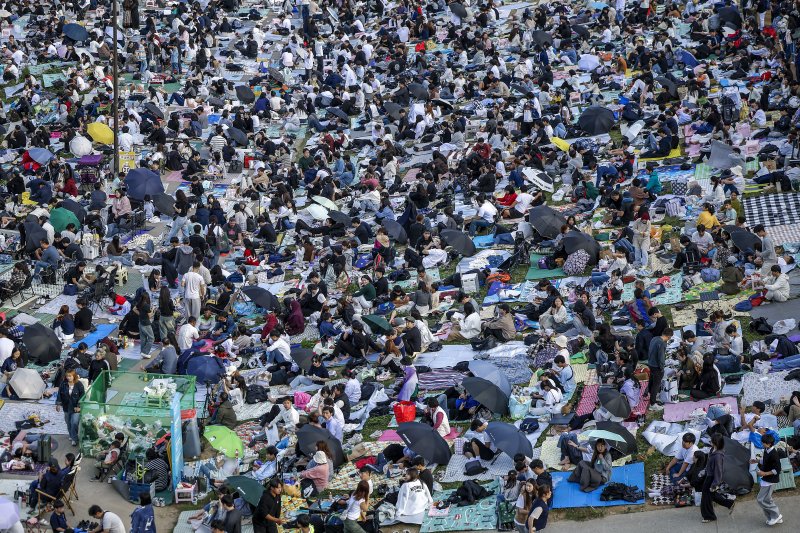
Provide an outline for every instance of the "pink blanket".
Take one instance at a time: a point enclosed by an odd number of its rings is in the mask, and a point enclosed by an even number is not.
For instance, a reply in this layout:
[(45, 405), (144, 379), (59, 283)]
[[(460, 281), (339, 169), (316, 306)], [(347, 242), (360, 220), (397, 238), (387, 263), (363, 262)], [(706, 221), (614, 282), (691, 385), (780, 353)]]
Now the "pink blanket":
[(731, 407), (731, 413), (734, 417), (738, 415), (738, 405), (736, 399), (732, 397), (724, 397), (720, 398), (711, 398), (699, 401), (682, 402), (671, 404), (664, 404), (663, 420), (667, 422), (677, 422), (689, 420), (693, 411), (699, 407), (707, 410), (712, 404), (725, 404)]
[[(581, 398), (576, 408), (576, 415), (585, 415), (594, 411), (598, 397), (599, 384), (585, 386), (582, 393)], [(647, 396), (647, 380), (640, 381), (641, 387), (641, 394), (640, 401), (632, 412), (628, 420), (636, 420), (637, 417), (646, 413), (649, 403), (649, 396)]]
[[(378, 442), (402, 442), (401, 438), (395, 430), (388, 429), (384, 431), (378, 439), (377, 438)], [(445, 440), (453, 440), (457, 438), (460, 433), (458, 428), (452, 427), (450, 433), (445, 436)]]

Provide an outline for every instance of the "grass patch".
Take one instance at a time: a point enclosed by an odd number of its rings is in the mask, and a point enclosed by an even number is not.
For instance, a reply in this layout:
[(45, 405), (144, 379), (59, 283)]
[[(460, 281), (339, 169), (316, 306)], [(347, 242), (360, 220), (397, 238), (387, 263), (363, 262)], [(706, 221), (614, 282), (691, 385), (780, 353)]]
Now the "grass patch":
[(376, 431), (382, 431), (387, 429), (392, 417), (388, 414), (383, 416), (375, 417), (370, 417), (367, 421), (360, 433), (363, 435), (365, 441), (375, 441), (376, 439), (371, 438), (370, 435)]
[(606, 508), (583, 507), (583, 508), (556, 509), (551, 511), (551, 515), (558, 520), (587, 521), (604, 517), (606, 514)]

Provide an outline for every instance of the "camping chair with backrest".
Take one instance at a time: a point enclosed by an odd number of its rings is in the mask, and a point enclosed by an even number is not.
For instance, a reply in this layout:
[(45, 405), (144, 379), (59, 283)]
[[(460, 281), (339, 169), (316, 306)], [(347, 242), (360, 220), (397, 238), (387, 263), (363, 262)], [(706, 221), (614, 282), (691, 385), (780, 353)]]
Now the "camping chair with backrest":
[[(8, 299), (12, 304), (16, 306), (24, 300), (26, 292), (31, 290), (33, 277), (30, 273), (26, 278), (22, 286), (15, 290), (4, 289), (0, 289), (0, 299)], [(20, 298), (18, 303), (13, 300), (17, 296)]]
[(79, 469), (75, 464), (70, 471), (65, 475), (58, 493), (55, 497), (36, 489), (36, 491), (39, 496), (37, 511), (38, 514), (49, 511), (55, 501), (61, 499), (74, 516), (75, 512), (71, 504), (70, 497), (70, 493), (74, 491), (74, 487)]
[(99, 480), (102, 482), (106, 482), (113, 476), (115, 476), (126, 463), (128, 454), (128, 441), (126, 440), (120, 448), (119, 453), (115, 462), (109, 465), (104, 465), (102, 464), (98, 465), (99, 474)]
[[(77, 475), (76, 475), (70, 487), (68, 496), (65, 496), (65, 502), (68, 498), (70, 500), (74, 498), (75, 500), (79, 500), (78, 490), (76, 490), (77, 482)], [(79, 453), (75, 459), (73, 464), (73, 468), (76, 472), (76, 474), (81, 470), (80, 466), (82, 459), (82, 454)]]

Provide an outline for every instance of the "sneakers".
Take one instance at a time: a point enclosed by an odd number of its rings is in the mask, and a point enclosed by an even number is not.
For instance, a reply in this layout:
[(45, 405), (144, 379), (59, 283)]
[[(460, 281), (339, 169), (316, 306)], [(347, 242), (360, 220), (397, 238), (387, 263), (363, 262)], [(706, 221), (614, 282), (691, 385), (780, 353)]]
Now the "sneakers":
[(663, 405), (656, 404), (649, 406), (648, 410), (653, 411), (661, 411), (664, 409)]
[(783, 523), (783, 519), (782, 515), (780, 515), (775, 519), (766, 521), (766, 525), (771, 526), (772, 526)]

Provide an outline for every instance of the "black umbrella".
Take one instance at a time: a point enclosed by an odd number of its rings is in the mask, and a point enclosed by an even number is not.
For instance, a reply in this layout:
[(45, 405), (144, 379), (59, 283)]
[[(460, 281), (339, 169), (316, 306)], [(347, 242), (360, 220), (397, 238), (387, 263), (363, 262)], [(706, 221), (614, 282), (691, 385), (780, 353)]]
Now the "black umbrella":
[(242, 292), (252, 301), (258, 306), (267, 310), (276, 310), (280, 308), (280, 304), (278, 298), (269, 291), (261, 287), (254, 285), (250, 285), (242, 287)]
[(339, 223), (345, 224), (345, 226), (349, 226), (352, 222), (352, 218), (346, 214), (340, 211), (334, 210), (328, 212), (328, 217), (332, 219), (334, 222)]
[(89, 34), (87, 30), (82, 26), (78, 24), (74, 23), (68, 23), (63, 26), (62, 31), (63, 34), (70, 39), (78, 42), (87, 40), (89, 38)]
[(532, 38), (534, 42), (540, 46), (549, 45), (553, 44), (553, 38), (549, 33), (542, 30), (536, 30), (532, 32)]
[(518, 428), (511, 424), (503, 422), (489, 422), (485, 431), (490, 437), (496, 448), (505, 453), (512, 458), (518, 454), (521, 454), (529, 458), (533, 456), (533, 451), (532, 446), (525, 433), (521, 432)]
[(390, 238), (394, 240), (399, 244), (406, 244), (408, 240), (407, 234), (404, 228), (397, 222), (393, 220), (385, 219), (382, 221), (382, 225), (386, 230)]
[(38, 322), (25, 327), (22, 337), (22, 341), (25, 345), (28, 351), (30, 362), (34, 363), (39, 366), (44, 366), (60, 358), (62, 347), (62, 343), (55, 334), (54, 330)]
[(269, 68), (268, 71), (270, 76), (276, 81), (281, 84), (285, 84), (285, 78), (282, 73), (278, 70), (274, 68)]
[(749, 250), (747, 249), (754, 250), (756, 243), (761, 243), (760, 237), (743, 228), (731, 225), (725, 225), (722, 229), (729, 234), (732, 242), (740, 251)]
[(722, 475), (722, 481), (728, 485), (736, 494), (741, 495), (749, 493), (752, 489), (753, 481), (750, 471), (750, 459), (751, 455), (750, 450), (738, 442), (724, 436), (724, 467)]
[(164, 186), (158, 173), (146, 168), (137, 168), (127, 173), (124, 180), (126, 185), (129, 197), (135, 200), (143, 201), (146, 195), (153, 197), (165, 191)]
[(221, 99), (217, 97), (209, 97), (207, 101), (207, 103), (213, 107), (220, 107), (224, 106), (224, 101)]
[(174, 205), (176, 200), (170, 195), (165, 193), (161, 193), (156, 195), (152, 199), (154, 205), (158, 212), (166, 216), (173, 216), (175, 213)]
[(440, 237), (458, 253), (465, 257), (470, 257), (476, 254), (477, 250), (473, 241), (468, 235), (461, 231), (453, 229), (445, 229), (440, 232)]
[(427, 89), (424, 85), (417, 83), (412, 83), (407, 86), (409, 93), (417, 99), (422, 100), (429, 100), (429, 93)]
[(240, 129), (231, 127), (227, 131), (228, 137), (239, 145), (243, 147), (248, 147), (248, 139), (246, 134)]
[(348, 115), (344, 111), (337, 107), (329, 107), (331, 108), (327, 108), (327, 113), (328, 113), (337, 117), (343, 120), (348, 120)]
[(516, 91), (519, 93), (525, 95), (529, 95), (533, 93), (528, 89), (528, 88), (523, 85), (519, 83), (512, 83), (511, 87), (511, 90)]
[(86, 217), (86, 211), (83, 206), (74, 200), (69, 198), (65, 198), (61, 203), (62, 206), (73, 213), (81, 224), (83, 223)]
[(530, 209), (528, 213), (529, 220), (532, 226), (538, 234), (547, 239), (554, 239), (560, 232), (562, 226), (566, 224), (566, 219), (561, 213), (546, 205), (540, 205)]
[(293, 360), (297, 363), (300, 368), (307, 372), (309, 372), (312, 366), (312, 361), (315, 355), (312, 349), (302, 348), (295, 348), (290, 351), (291, 356)]
[(588, 29), (584, 26), (579, 24), (572, 25), (572, 30), (583, 39), (588, 40), (590, 37), (590, 33)]
[(508, 412), (509, 397), (497, 385), (486, 379), (479, 377), (467, 377), (462, 380), (462, 385), (471, 396), (482, 405), (494, 413), (503, 415)]
[(460, 3), (454, 2), (449, 5), (450, 11), (458, 17), (462, 19), (466, 18), (469, 15), (464, 5)]
[(431, 425), (415, 422), (406, 422), (399, 424), (397, 432), (398, 434), (409, 449), (421, 456), (429, 462), (439, 465), (447, 465), (452, 455), (449, 444), (445, 440)]
[(595, 423), (595, 426), (598, 430), (607, 431), (616, 435), (622, 438), (622, 440), (613, 440), (615, 448), (625, 455), (630, 455), (635, 453), (638, 451), (638, 447), (635, 436), (628, 430), (618, 422), (604, 421), (600, 421)]
[(602, 106), (589, 106), (581, 115), (578, 120), (578, 126), (584, 131), (590, 135), (597, 135), (609, 133), (615, 122), (614, 115), (612, 111)]
[(25, 249), (27, 253), (33, 253), (40, 245), (40, 239), (47, 239), (47, 232), (42, 227), (34, 215), (28, 215), (28, 216), (23, 224), (25, 231), (26, 242), (25, 243)]
[(473, 360), (468, 363), (469, 371), (474, 375), (487, 380), (496, 385), (505, 393), (510, 396), (512, 391), (512, 387), (505, 373), (495, 365), (485, 360)]
[(453, 103), (451, 103), (439, 98), (432, 100), (432, 103), (439, 106), (439, 107), (443, 108), (443, 112), (445, 112), (453, 109), (454, 108), (452, 104)]
[(742, 20), (741, 15), (738, 9), (734, 6), (727, 6), (719, 9), (718, 11), (718, 15), (721, 22), (726, 22), (738, 29), (742, 27)]
[(255, 95), (252, 89), (249, 86), (241, 85), (236, 87), (236, 92), (237, 98), (241, 101), (245, 103), (253, 103), (255, 100)]
[(160, 119), (164, 119), (165, 116), (162, 110), (157, 107), (154, 103), (150, 102), (146, 102), (143, 106), (145, 110), (154, 116)]
[(613, 387), (601, 387), (598, 392), (598, 399), (602, 407), (603, 407), (614, 416), (625, 419), (630, 416), (631, 408), (626, 395), (621, 393)]
[(596, 264), (600, 248), (598, 242), (591, 236), (576, 230), (572, 230), (566, 234), (562, 240), (562, 243), (567, 253), (570, 254), (580, 249), (585, 250), (589, 256), (589, 264)]
[(677, 84), (671, 80), (663, 76), (660, 76), (654, 79), (673, 97), (678, 97), (677, 88)]
[(396, 120), (400, 120), (401, 116), (400, 115), (400, 110), (404, 108), (399, 104), (392, 102), (387, 102), (384, 104), (384, 108), (391, 119)]
[(343, 451), (341, 442), (336, 439), (327, 429), (309, 424), (305, 424), (297, 430), (297, 444), (299, 449), (302, 454), (308, 457), (312, 457), (317, 450), (317, 442), (323, 442), (327, 444), (333, 456), (334, 467), (338, 467), (345, 462), (345, 456)]

